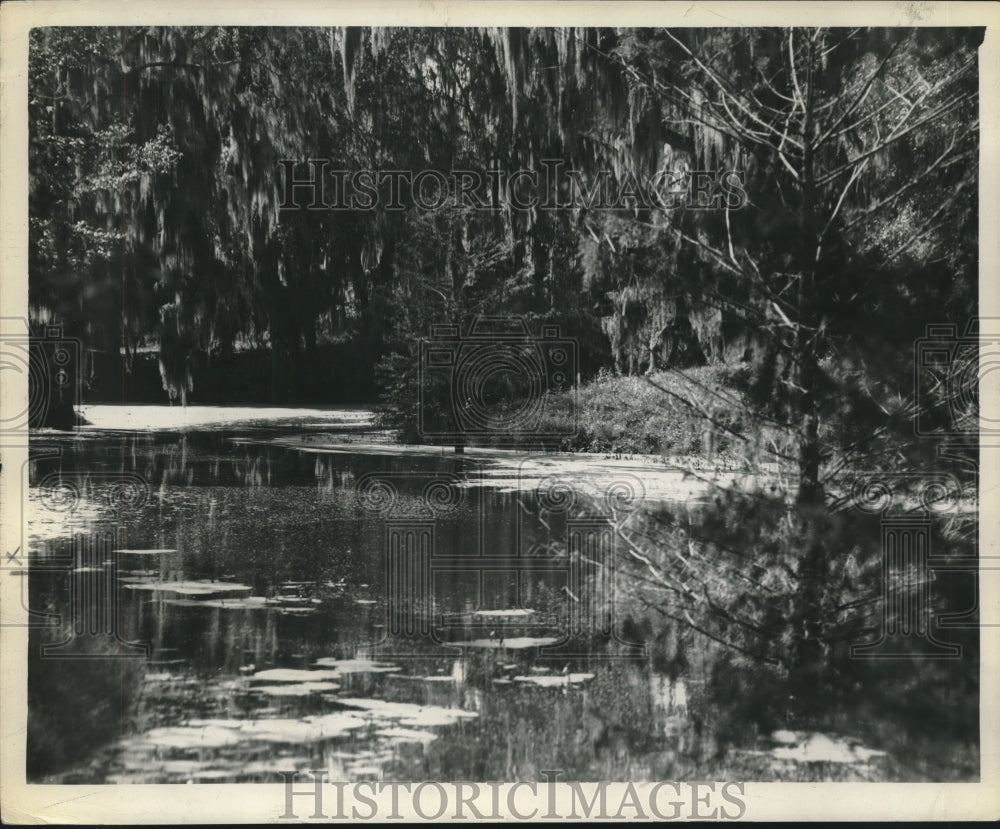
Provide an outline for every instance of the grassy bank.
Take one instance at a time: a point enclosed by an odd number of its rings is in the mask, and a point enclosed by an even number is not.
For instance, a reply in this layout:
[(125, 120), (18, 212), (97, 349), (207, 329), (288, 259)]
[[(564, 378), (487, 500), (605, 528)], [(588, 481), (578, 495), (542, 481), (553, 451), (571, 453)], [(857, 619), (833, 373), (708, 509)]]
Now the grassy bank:
[(725, 369), (716, 365), (686, 370), (682, 373), (670, 371), (658, 372), (648, 376), (618, 376), (608, 373), (600, 374), (577, 390), (550, 396), (551, 409), (547, 404), (543, 432), (566, 434), (559, 448), (564, 450), (626, 454), (677, 455), (713, 457), (730, 455), (739, 440), (727, 430), (740, 431), (741, 394), (731, 385)]
[[(662, 371), (642, 376), (617, 376), (604, 370), (576, 389), (545, 393), (537, 420), (527, 423), (517, 437), (520, 444), (535, 434), (540, 449), (565, 451), (698, 457), (721, 461), (743, 442), (733, 434), (743, 431), (746, 406), (734, 369), (721, 366), (706, 366), (678, 371)], [(403, 443), (435, 443), (435, 428), (427, 429), (427, 422), (439, 422), (454, 431), (456, 422), (452, 399), (454, 391), (448, 382), (421, 382), (412, 360), (395, 354), (380, 367), (385, 390), (376, 409), (376, 428), (394, 430)], [(467, 445), (498, 446), (510, 445), (512, 435), (498, 431), (494, 434), (469, 431)], [(500, 421), (524, 412), (525, 402), (512, 389), (509, 413), (494, 401), (489, 413)]]

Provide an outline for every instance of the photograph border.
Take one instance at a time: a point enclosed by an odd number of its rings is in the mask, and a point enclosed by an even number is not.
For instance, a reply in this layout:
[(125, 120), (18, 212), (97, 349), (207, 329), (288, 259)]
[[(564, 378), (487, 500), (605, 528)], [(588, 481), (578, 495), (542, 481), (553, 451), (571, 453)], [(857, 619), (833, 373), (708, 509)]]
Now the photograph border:
[[(711, 27), (852, 25), (941, 27), (986, 26), (980, 51), (979, 316), (1000, 317), (1000, 232), (1000, 2), (801, 2), (774, 0), (764, 3), (708, 2), (460, 2), (256, 2), (165, 0), (122, 3), (61, 0), (3, 3), (0, 12), (0, 312), (3, 326), (28, 318), (28, 33), (32, 27), (117, 25), (366, 26), (515, 26), (590, 25)], [(0, 579), (0, 807), (5, 823), (237, 823), (281, 822), (286, 803), (285, 784), (117, 785), (28, 785), (25, 770), (27, 702), (27, 611), (22, 605), (20, 579)], [(1000, 575), (1000, 570), (980, 570), (980, 775), (978, 783), (744, 783), (745, 820), (983, 820), (1000, 818)], [(0, 553), (13, 553), (21, 538), (22, 469), (28, 457), (27, 429), (0, 434)], [(994, 516), (1000, 515), (1000, 447), (980, 447), (980, 495), (979, 549), (982, 556), (1000, 556), (1000, 534)], [(26, 409), (28, 376), (11, 379), (7, 372), (0, 392), (0, 412)], [(982, 419), (1000, 418), (1000, 374), (993, 372), (980, 394)], [(570, 814), (570, 786), (555, 783), (554, 798), (560, 815)], [(372, 794), (379, 807), (373, 820), (386, 820), (391, 813), (390, 791)], [(308, 798), (302, 798), (297, 820), (309, 821)], [(523, 783), (500, 784), (502, 804), (514, 789)], [(654, 783), (635, 783), (643, 803)], [(590, 796), (599, 784), (583, 783), (578, 786)], [(527, 813), (540, 801), (524, 794)], [(609, 784), (609, 794), (630, 784)], [(489, 792), (480, 798), (489, 806)]]

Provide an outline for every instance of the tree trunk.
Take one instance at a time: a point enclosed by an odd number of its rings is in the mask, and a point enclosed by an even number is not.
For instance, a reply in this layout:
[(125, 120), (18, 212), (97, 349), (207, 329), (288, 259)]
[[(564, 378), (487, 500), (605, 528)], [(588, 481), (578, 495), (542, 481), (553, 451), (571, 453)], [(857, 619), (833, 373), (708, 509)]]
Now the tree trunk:
[(817, 395), (818, 366), (816, 360), (818, 326), (815, 316), (816, 254), (818, 242), (815, 199), (815, 175), (813, 167), (813, 44), (810, 40), (807, 70), (805, 112), (803, 118), (802, 214), (801, 219), (802, 244), (798, 304), (798, 324), (795, 334), (795, 353), (799, 368), (799, 479), (798, 504), (807, 508), (824, 502), (819, 473), (820, 455), (818, 428)]
[(817, 360), (819, 331), (815, 300), (818, 238), (816, 217), (813, 136), (814, 44), (810, 39), (806, 69), (806, 84), (802, 130), (803, 148), (801, 229), (802, 233), (801, 266), (798, 300), (798, 324), (795, 334), (795, 355), (798, 362), (799, 399), (798, 458), (799, 485), (797, 499), (800, 538), (803, 546), (799, 575), (800, 590), (795, 615), (796, 640), (793, 653), (792, 684), (810, 684), (815, 682), (822, 654), (821, 638), (822, 616), (821, 598), (827, 552), (817, 522), (824, 508), (824, 494), (820, 474), (821, 454), (818, 415), (818, 389), (819, 369)]

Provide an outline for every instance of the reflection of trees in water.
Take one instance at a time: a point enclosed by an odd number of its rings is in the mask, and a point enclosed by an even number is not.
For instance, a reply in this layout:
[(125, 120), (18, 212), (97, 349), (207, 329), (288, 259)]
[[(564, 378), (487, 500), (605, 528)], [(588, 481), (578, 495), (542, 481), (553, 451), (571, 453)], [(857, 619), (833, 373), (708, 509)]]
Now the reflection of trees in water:
[[(804, 531), (783, 502), (752, 492), (721, 491), (713, 501), (695, 509), (660, 506), (646, 508), (619, 529), (619, 609), (652, 646), (655, 662), (671, 673), (705, 677), (704, 697), (715, 711), (715, 734), (729, 733), (738, 741), (753, 737), (755, 731), (808, 723), (811, 728), (829, 728), (865, 710), (873, 717), (869, 727), (884, 747), (908, 746), (901, 779), (920, 779), (943, 754), (957, 758), (948, 775), (969, 773), (967, 745), (976, 744), (978, 713), (978, 636), (975, 630), (941, 630), (937, 635), (964, 648), (960, 661), (922, 660), (919, 641), (909, 640), (912, 659), (852, 660), (849, 647), (876, 639), (883, 623), (881, 598), (882, 544), (880, 517), (849, 512), (819, 514)], [(971, 575), (923, 574), (933, 580), (932, 618), (965, 610), (976, 603)], [(944, 514), (929, 522), (933, 548), (955, 557), (974, 555), (974, 539), (967, 522)], [(806, 573), (799, 563), (801, 549), (818, 543), (824, 551), (821, 573)], [(690, 663), (693, 642), (715, 654), (711, 666), (696, 669)], [(927, 583), (908, 578), (902, 585), (911, 604)], [(818, 658), (802, 663), (801, 644), (805, 637), (814, 640)], [(948, 724), (929, 728), (924, 719), (932, 709)], [(810, 578), (821, 587), (810, 591)]]
[[(425, 746), (393, 747), (382, 767), (385, 778), (508, 779), (560, 767), (580, 779), (687, 779), (739, 772), (747, 779), (773, 779), (776, 772), (762, 760), (737, 760), (735, 753), (776, 728), (854, 733), (863, 720), (874, 748), (897, 745), (891, 767), (868, 772), (903, 779), (974, 777), (977, 757), (977, 641), (973, 634), (960, 639), (967, 654), (960, 663), (852, 661), (845, 656), (851, 642), (866, 641), (877, 611), (878, 519), (830, 515), (820, 538), (832, 552), (822, 594), (824, 669), (809, 684), (788, 682), (799, 591), (794, 559), (799, 541), (788, 532), (781, 503), (751, 498), (723, 498), (696, 511), (648, 505), (627, 514), (600, 498), (589, 480), (568, 511), (523, 493), (469, 490), (466, 510), (438, 519), (442, 550), (467, 551), (472, 516), (484, 516), (486, 541), (493, 552), (527, 551), (544, 561), (569, 559), (565, 526), (574, 519), (604, 513), (619, 530), (614, 623), (625, 639), (646, 644), (646, 660), (541, 659), (532, 651), (484, 649), (461, 656), (461, 682), (452, 678), (456, 656), (431, 647), (426, 658), (398, 661), (409, 679), (354, 674), (339, 680), (341, 695), (458, 707), (479, 712), (479, 718), (449, 727)], [(216, 439), (195, 436), (185, 452), (176, 438), (137, 440), (125, 454), (131, 469), (166, 475), (167, 487), (125, 518), (128, 546), (174, 547), (178, 552), (141, 563), (165, 580), (218, 579), (250, 585), (257, 596), (291, 595), (321, 604), (302, 616), (269, 609), (189, 607), (148, 591), (126, 591), (125, 638), (152, 643), (155, 658), (144, 670), (181, 679), (140, 684), (132, 664), (40, 661), (38, 645), (64, 639), (64, 630), (33, 631), (30, 670), (29, 772), (37, 779), (63, 769), (96, 781), (112, 773), (116, 738), (182, 722), (188, 717), (246, 718), (260, 710), (261, 701), (245, 690), (254, 671), (274, 666), (308, 669), (318, 657), (347, 656), (378, 639), (374, 628), (382, 619), (383, 525), (356, 511), (353, 490), (360, 476), (395, 459), (317, 458), (270, 447), (238, 445), (231, 464)], [(528, 580), (520, 597), (525, 607), (564, 613), (568, 600), (559, 582)], [(966, 608), (968, 576), (941, 574), (935, 586), (938, 613)], [(372, 751), (370, 742), (351, 734), (343, 740), (296, 748), (295, 756), (318, 762), (333, 751)], [(266, 703), (286, 718), (331, 710), (330, 700), (278, 696)], [(272, 780), (273, 768), (259, 764), (241, 778), (238, 760), (266, 755), (267, 745), (226, 754), (233, 779)], [(540, 677), (593, 672), (594, 678), (572, 686), (538, 687), (511, 679), (547, 668)], [(52, 579), (32, 582), (31, 608), (58, 610), (66, 601)], [(271, 471), (272, 486), (249, 486), (235, 469), (246, 458)], [(934, 550), (968, 551), (942, 520), (935, 525)], [(401, 503), (421, 504), (425, 477), (399, 488)], [(62, 469), (102, 459), (101, 447), (64, 458)], [(495, 606), (514, 607), (508, 582), (496, 581)], [(858, 770), (826, 769), (820, 777), (857, 780)], [(173, 460), (160, 459), (159, 445), (172, 446)], [(443, 587), (445, 594), (463, 589), (457, 581)], [(341, 478), (333, 490), (316, 483)], [(143, 774), (139, 754), (128, 761)]]
[[(139, 691), (145, 666), (142, 660), (116, 658), (114, 646), (109, 644), (107, 658), (55, 659), (41, 657), (41, 647), (46, 644), (57, 644), (70, 640), (74, 636), (73, 621), (65, 621), (55, 627), (31, 630), (29, 634), (28, 675), (28, 719), (26, 759), (28, 780), (42, 782), (48, 774), (78, 766), (80, 759), (88, 757), (101, 747), (116, 740), (124, 728), (123, 712), (129, 710)], [(52, 613), (60, 610), (54, 596), (48, 596), (45, 604)], [(95, 644), (91, 641), (86, 643), (88, 653), (94, 654)]]

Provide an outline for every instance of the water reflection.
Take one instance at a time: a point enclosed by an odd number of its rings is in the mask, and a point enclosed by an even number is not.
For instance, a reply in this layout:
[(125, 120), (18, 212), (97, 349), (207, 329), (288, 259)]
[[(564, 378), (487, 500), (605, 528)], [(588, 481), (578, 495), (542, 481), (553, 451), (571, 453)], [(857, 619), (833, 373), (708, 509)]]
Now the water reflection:
[[(511, 486), (482, 486), (482, 463), (448, 456), (301, 452), (294, 447), (256, 442), (251, 431), (234, 440), (217, 433), (98, 435), (52, 441), (60, 451), (30, 463), (30, 604), (57, 624), (32, 629), (30, 665), (29, 779), (54, 782), (274, 782), (282, 771), (326, 768), (332, 780), (539, 779), (540, 769), (562, 769), (566, 780), (684, 779), (718, 771), (727, 747), (699, 700), (718, 658), (711, 648), (672, 631), (672, 645), (657, 644), (652, 665), (621, 630), (582, 626), (567, 647), (566, 628), (587, 607), (588, 618), (611, 618), (586, 586), (599, 571), (574, 570), (588, 548), (572, 546), (571, 513)], [(453, 563), (427, 573), (433, 596), (409, 598), (431, 601), (433, 631), (405, 627), (386, 603), (393, 521), (412, 528), (431, 524), (434, 560)], [(114, 613), (102, 625), (81, 627), (71, 596), (98, 595), (111, 577)], [(358, 494), (372, 477), (394, 480), (391, 514)], [(40, 645), (67, 641), (67, 654), (114, 657), (84, 660), (40, 658)], [(124, 497), (116, 486), (122, 472), (142, 482), (141, 492)], [(841, 779), (866, 779), (878, 758), (872, 754)], [(428, 492), (429, 481), (455, 481), (461, 492)], [(149, 649), (147, 659), (122, 658), (137, 643)], [(755, 769), (766, 780), (772, 758), (764, 758)], [(56, 487), (76, 495), (62, 500), (52, 497)]]

